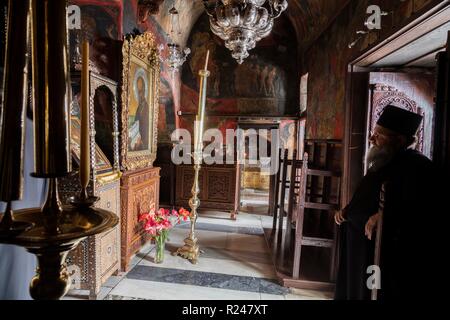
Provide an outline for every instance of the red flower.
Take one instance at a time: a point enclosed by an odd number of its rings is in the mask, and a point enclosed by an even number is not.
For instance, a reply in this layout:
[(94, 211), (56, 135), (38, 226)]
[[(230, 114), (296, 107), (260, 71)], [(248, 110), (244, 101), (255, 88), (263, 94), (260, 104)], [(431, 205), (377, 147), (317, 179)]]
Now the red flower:
[(190, 212), (187, 210), (183, 208), (180, 208), (179, 210), (179, 214), (183, 220), (184, 221), (186, 221), (189, 216), (190, 216)]
[(148, 213), (143, 213), (139, 215), (138, 220), (140, 222), (148, 220), (150, 218), (150, 214)]
[(172, 210), (161, 208), (155, 212), (153, 206), (149, 213), (143, 213), (139, 215), (139, 222), (143, 222), (143, 228), (152, 238), (159, 239), (161, 238), (166, 239), (169, 231), (173, 226), (181, 222), (181, 220), (186, 221), (190, 215), (189, 211), (182, 208), (178, 210)]

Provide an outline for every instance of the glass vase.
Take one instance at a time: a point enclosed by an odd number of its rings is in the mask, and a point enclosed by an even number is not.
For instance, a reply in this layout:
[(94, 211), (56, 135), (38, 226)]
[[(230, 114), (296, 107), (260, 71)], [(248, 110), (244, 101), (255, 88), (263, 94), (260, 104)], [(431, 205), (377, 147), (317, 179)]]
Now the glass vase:
[(155, 239), (156, 245), (156, 251), (154, 261), (156, 263), (162, 263), (164, 259), (165, 244), (165, 240), (164, 237), (158, 237)]

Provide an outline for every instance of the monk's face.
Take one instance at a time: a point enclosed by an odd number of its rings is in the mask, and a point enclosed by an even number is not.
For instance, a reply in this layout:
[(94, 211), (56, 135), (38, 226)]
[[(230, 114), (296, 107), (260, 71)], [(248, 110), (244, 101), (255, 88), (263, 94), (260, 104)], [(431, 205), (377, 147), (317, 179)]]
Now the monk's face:
[(396, 149), (401, 141), (400, 140), (401, 136), (393, 131), (378, 125), (376, 125), (372, 133), (369, 138), (369, 143), (370, 141), (371, 145), (379, 148), (390, 147)]
[(369, 170), (377, 170), (387, 164), (393, 157), (397, 152), (406, 146), (406, 139), (405, 137), (394, 132), (393, 131), (378, 125), (377, 124), (369, 139), (371, 145), (366, 156), (366, 162), (368, 165)]

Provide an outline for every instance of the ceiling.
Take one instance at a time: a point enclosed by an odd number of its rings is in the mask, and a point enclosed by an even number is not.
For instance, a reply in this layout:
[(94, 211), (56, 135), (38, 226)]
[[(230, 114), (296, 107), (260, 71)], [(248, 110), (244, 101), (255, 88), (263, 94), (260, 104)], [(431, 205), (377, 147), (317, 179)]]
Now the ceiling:
[[(285, 13), (291, 22), (296, 32), (296, 36), (299, 48), (307, 48), (329, 25), (350, 0), (288, 0), (288, 7)], [(175, 38), (175, 42), (184, 46), (195, 23), (204, 11), (202, 0), (193, 0), (189, 1), (183, 0), (166, 0), (162, 5), (156, 19), (167, 33), (170, 29), (170, 21), (168, 11), (174, 5), (178, 9), (180, 17), (180, 26), (181, 34)]]

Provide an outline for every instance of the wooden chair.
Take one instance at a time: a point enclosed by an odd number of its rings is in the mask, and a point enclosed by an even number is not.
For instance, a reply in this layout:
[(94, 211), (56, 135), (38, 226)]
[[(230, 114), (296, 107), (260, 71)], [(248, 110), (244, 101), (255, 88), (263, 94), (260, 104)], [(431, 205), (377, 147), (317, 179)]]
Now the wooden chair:
[(271, 200), (272, 199), (270, 210), (273, 216), (273, 221), (272, 232), (268, 238), (272, 251), (277, 269), (283, 269), (289, 254), (286, 249), (285, 234), (287, 229), (284, 229), (285, 223), (284, 225), (285, 217), (288, 217), (289, 210), (286, 210), (286, 195), (289, 190), (291, 182), (290, 183), (288, 172), (291, 167), (292, 169), (293, 161), (288, 158), (289, 150), (281, 151), (280, 149), (279, 154), (279, 169), (273, 179), (272, 190), (274, 190)]
[(284, 213), (285, 193), (287, 173), (288, 161), (288, 149), (283, 152), (280, 148), (279, 155), (279, 169), (275, 177), (274, 196), (273, 195), (274, 202), (270, 205), (272, 205), (271, 210), (273, 217), (273, 231), (278, 230), (282, 225), (282, 221)]
[[(295, 151), (292, 159), (288, 159), (288, 152), (279, 152), (280, 169), (274, 177), (272, 187), (274, 200), (270, 207), (273, 217), (273, 228), (269, 240), (278, 277), (284, 286), (309, 289), (326, 290), (332, 290), (335, 271), (336, 244), (337, 232), (333, 219), (334, 211), (339, 208), (340, 188), (340, 165), (339, 161), (340, 142), (328, 140), (322, 141), (308, 141), (304, 148), (313, 153), (311, 158), (307, 152), (302, 158)], [(304, 247), (312, 247), (330, 249), (330, 255), (320, 250), (308, 251), (308, 259), (319, 259), (329, 265), (329, 270), (321, 269), (320, 274), (328, 280), (310, 280), (308, 270), (312, 265), (304, 264), (306, 260), (300, 263), (304, 254)], [(330, 262), (322, 259), (330, 258)], [(305, 216), (307, 221), (305, 229)], [(315, 231), (319, 231), (316, 237)]]
[(304, 236), (304, 229), (305, 213), (307, 209), (312, 209), (333, 212), (339, 209), (339, 205), (323, 202), (315, 202), (311, 200), (311, 195), (307, 195), (307, 187), (308, 177), (312, 177), (316, 176), (323, 177), (331, 177), (340, 178), (340, 173), (327, 170), (312, 169), (308, 168), (308, 153), (305, 153), (302, 163), (300, 179), (298, 211), (296, 219), (295, 237), (293, 270), (292, 273), (293, 279), (299, 279), (301, 275), (300, 270), (300, 264), (302, 251), (302, 247), (307, 246), (312, 247), (329, 248), (331, 249), (330, 278), (333, 279), (335, 271), (335, 263), (334, 259), (336, 251), (336, 244), (335, 237), (332, 239), (313, 237), (308, 237)]

